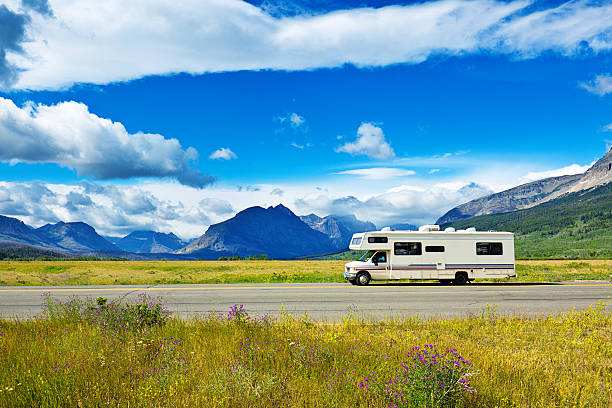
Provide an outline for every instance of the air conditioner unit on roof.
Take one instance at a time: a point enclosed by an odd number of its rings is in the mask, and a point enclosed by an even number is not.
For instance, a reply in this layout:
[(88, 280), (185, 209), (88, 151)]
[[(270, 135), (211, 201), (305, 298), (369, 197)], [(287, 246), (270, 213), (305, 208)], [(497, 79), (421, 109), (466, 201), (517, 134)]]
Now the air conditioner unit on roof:
[(439, 231), (440, 229), (438, 225), (424, 225), (419, 227), (419, 232), (435, 231)]

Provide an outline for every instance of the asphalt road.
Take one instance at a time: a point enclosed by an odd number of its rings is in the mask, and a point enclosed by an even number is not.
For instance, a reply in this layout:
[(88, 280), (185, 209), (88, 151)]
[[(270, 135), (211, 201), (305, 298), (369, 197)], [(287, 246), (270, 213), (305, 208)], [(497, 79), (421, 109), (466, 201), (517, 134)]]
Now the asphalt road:
[(443, 286), (439, 284), (409, 283), (372, 284), (364, 288), (347, 284), (249, 284), (118, 286), (30, 287), (0, 287), (0, 316), (7, 318), (30, 318), (41, 312), (41, 297), (43, 292), (50, 292), (55, 298), (65, 299), (72, 295), (95, 298), (101, 296), (110, 299), (135, 299), (140, 292), (162, 297), (170, 310), (182, 317), (187, 317), (215, 312), (226, 312), (235, 304), (243, 304), (251, 315), (278, 314), (281, 309), (300, 316), (307, 312), (311, 318), (334, 320), (339, 320), (350, 308), (375, 319), (409, 315), (427, 317), (442, 317), (465, 316), (471, 313), (478, 313), (488, 304), (498, 304), (498, 312), (506, 314), (518, 313), (530, 315), (566, 311), (574, 307), (582, 309), (612, 296), (612, 282), (589, 282), (585, 283), (542, 284), (508, 283), (499, 284), (475, 283), (464, 286)]

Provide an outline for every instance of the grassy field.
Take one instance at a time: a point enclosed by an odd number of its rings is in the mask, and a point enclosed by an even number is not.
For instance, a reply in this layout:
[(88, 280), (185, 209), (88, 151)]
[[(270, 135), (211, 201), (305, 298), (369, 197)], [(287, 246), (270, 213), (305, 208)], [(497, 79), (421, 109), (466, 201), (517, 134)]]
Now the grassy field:
[[(115, 284), (231, 283), (266, 282), (343, 282), (344, 261), (0, 261), (0, 285), (72, 285)], [(569, 281), (578, 279), (583, 280), (608, 280), (612, 274), (612, 260), (588, 260), (584, 261), (517, 261), (518, 278), (511, 281)]]
[(141, 299), (140, 305), (97, 304), (75, 299), (63, 304), (50, 298), (47, 314), (39, 319), (20, 322), (0, 320), (0, 407), (62, 407), (123, 406), (146, 407), (424, 407), (609, 407), (612, 403), (612, 316), (602, 303), (585, 310), (538, 318), (497, 316), (494, 305), (476, 315), (450, 320), (421, 319), (366, 321), (357, 310), (348, 310), (341, 323), (330, 323), (285, 315), (275, 321), (265, 317), (253, 318), (238, 306), (226, 314), (212, 315), (189, 321), (170, 318), (149, 299)]

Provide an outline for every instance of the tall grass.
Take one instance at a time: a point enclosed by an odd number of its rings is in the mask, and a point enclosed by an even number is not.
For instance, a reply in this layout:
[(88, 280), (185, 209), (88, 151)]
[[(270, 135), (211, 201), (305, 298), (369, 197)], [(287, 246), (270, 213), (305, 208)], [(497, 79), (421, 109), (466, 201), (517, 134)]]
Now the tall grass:
[[(212, 314), (186, 321), (163, 315), (158, 319), (144, 319), (142, 324), (127, 324), (143, 317), (139, 312), (121, 314), (104, 312), (106, 302), (74, 298), (63, 306), (47, 297), (54, 311), (31, 321), (0, 321), (0, 407), (111, 406), (166, 407), (186, 406), (257, 407), (434, 407), (609, 407), (612, 402), (612, 315), (601, 302), (585, 310), (535, 318), (498, 316), (494, 305), (462, 319), (413, 319), (371, 321), (354, 308), (348, 310), (341, 322), (331, 323), (283, 313), (276, 319), (265, 316), (252, 316), (239, 304), (227, 312)], [(154, 313), (156, 302), (145, 300), (136, 304), (115, 304), (116, 310), (141, 310), (147, 304), (144, 316)]]
[[(134, 285), (163, 284), (248, 283), (299, 282), (343, 282), (344, 261), (246, 261), (66, 261), (0, 261), (0, 285), (93, 285), (130, 284)], [(517, 261), (517, 270), (518, 278), (512, 278), (508, 281), (564, 281), (578, 279), (608, 279), (612, 274), (612, 260), (591, 260), (589, 261)]]

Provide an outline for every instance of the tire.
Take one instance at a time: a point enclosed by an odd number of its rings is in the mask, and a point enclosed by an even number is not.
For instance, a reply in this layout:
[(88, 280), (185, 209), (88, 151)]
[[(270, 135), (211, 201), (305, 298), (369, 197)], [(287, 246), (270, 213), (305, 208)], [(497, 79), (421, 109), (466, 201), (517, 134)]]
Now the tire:
[(356, 279), (350, 279), (348, 280), (351, 285), (357, 285), (357, 283)]
[(357, 285), (361, 286), (365, 286), (369, 284), (371, 280), (371, 277), (369, 273), (367, 272), (360, 272), (356, 277), (356, 281)]
[(440, 284), (445, 285), (450, 285), (448, 284), (452, 283), (452, 279), (441, 279), (439, 280)]
[(467, 284), (468, 280), (468, 276), (466, 272), (457, 272), (455, 276), (454, 283), (456, 285), (463, 285)]

